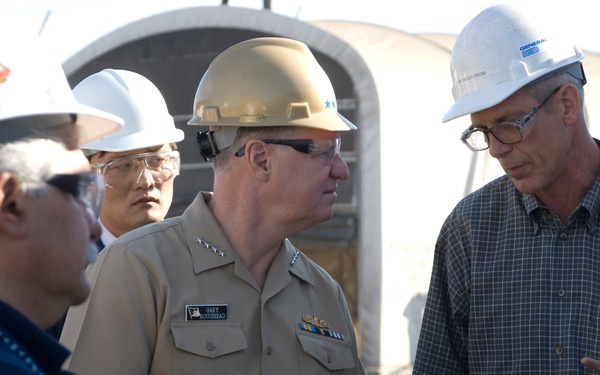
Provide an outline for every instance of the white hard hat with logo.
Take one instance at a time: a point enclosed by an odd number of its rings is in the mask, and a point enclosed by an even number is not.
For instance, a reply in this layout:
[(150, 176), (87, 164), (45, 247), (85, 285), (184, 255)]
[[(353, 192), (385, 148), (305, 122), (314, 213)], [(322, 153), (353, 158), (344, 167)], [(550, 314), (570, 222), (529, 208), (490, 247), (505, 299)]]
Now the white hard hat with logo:
[(173, 118), (170, 114), (163, 96), (155, 85), (145, 77), (135, 72), (124, 70), (105, 69), (84, 79), (72, 90), (78, 102), (118, 115), (124, 120), (124, 126), (116, 132), (99, 140), (81, 146), (89, 155), (98, 151), (117, 152), (128, 151), (182, 141), (184, 137), (183, 131), (175, 126)]
[(237, 127), (295, 126), (315, 128), (333, 131), (345, 131), (357, 129), (351, 122), (338, 113), (336, 97), (330, 80), (309, 49), (304, 43), (292, 39), (273, 37), (263, 37), (243, 41), (227, 49), (214, 59), (200, 82), (195, 96), (193, 117), (187, 125), (208, 125), (211, 131), (199, 133), (197, 139), (202, 156), (208, 160), (233, 143)]
[(78, 143), (82, 144), (95, 140), (116, 130), (123, 122), (118, 116), (77, 103), (60, 64), (49, 52), (39, 37), (33, 36), (12, 38), (6, 34), (0, 48), (0, 141), (5, 142), (34, 135), (50, 137), (55, 129), (67, 123), (75, 123), (78, 135)]
[(584, 56), (580, 48), (558, 35), (554, 35), (549, 24), (542, 14), (530, 13), (505, 4), (489, 7), (477, 15), (465, 26), (456, 39), (451, 56), (451, 72), (453, 83), (452, 93), (456, 102), (445, 115), (442, 121), (446, 122), (459, 117), (486, 109), (498, 104), (523, 87), (550, 73), (563, 71), (567, 71), (585, 83), (585, 78), (580, 61)]

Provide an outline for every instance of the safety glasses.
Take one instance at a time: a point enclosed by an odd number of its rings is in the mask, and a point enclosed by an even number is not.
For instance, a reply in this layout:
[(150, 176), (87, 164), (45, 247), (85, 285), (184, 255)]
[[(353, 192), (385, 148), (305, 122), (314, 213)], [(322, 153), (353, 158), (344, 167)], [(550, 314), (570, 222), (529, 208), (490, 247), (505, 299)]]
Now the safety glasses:
[(101, 175), (93, 173), (82, 173), (78, 174), (56, 174), (45, 182), (63, 191), (72, 195), (84, 203), (90, 214), (94, 219), (98, 218), (102, 205), (104, 197), (104, 188), (105, 182)]
[[(288, 146), (299, 152), (308, 154), (319, 160), (325, 165), (329, 165), (334, 161), (335, 156), (339, 154), (341, 146), (341, 140), (338, 138), (334, 139), (323, 140), (303, 139), (264, 139), (261, 141), (268, 144), (272, 144)], [(236, 158), (245, 155), (245, 145), (235, 153)]]
[(154, 152), (132, 155), (120, 158), (114, 159), (108, 162), (103, 162), (95, 163), (91, 165), (93, 171), (102, 175), (108, 187), (115, 188), (125, 188), (131, 186), (134, 180), (138, 183), (144, 171), (148, 171), (152, 177), (153, 181), (157, 183), (162, 183), (179, 174), (180, 164), (180, 155), (178, 151), (170, 152)]

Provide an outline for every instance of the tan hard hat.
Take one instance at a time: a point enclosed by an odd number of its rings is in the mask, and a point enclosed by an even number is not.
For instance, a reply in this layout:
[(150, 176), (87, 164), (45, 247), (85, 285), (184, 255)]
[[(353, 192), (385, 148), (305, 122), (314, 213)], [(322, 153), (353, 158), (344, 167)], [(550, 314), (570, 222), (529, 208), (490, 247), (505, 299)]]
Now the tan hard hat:
[(309, 49), (304, 43), (292, 39), (273, 37), (264, 37), (243, 41), (227, 49), (215, 58), (204, 75), (196, 92), (193, 117), (187, 124), (209, 126), (217, 138), (219, 150), (230, 146), (234, 139), (234, 128), (222, 132), (229, 134), (225, 139), (218, 139), (218, 133), (226, 128), (284, 126), (308, 127), (333, 131), (345, 131), (357, 129), (351, 122), (338, 113), (336, 97), (330, 80)]

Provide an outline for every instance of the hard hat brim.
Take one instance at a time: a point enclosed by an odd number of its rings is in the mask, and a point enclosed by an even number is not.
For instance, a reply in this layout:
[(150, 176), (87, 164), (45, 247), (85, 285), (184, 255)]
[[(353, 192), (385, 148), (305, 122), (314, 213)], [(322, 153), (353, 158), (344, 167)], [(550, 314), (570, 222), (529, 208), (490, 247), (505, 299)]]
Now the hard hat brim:
[(112, 133), (123, 126), (123, 121), (120, 117), (86, 106), (80, 105), (81, 110), (77, 113), (77, 118), (76, 123), (79, 130), (79, 138), (78, 142), (80, 147), (86, 144), (97, 140)]
[[(77, 144), (79, 147), (86, 143), (97, 140), (113, 132), (123, 125), (123, 121), (120, 117), (82, 105), (75, 105), (70, 108), (61, 108), (57, 109), (53, 108), (46, 109), (40, 108), (35, 112), (21, 113), (4, 113), (0, 120), (0, 124), (3, 141), (11, 141), (30, 136), (44, 136), (53, 137), (53, 130), (56, 126), (66, 124), (74, 120), (77, 131)], [(59, 118), (63, 122), (55, 122)], [(51, 117), (52, 121), (45, 121)]]
[[(158, 132), (150, 133), (146, 131), (143, 131), (130, 134), (117, 138), (111, 137), (111, 139), (100, 139), (96, 141), (85, 144), (81, 147), (82, 149), (98, 151), (115, 152), (119, 152), (128, 151), (150, 147), (179, 142), (184, 139), (184, 134), (183, 130), (176, 128)], [(136, 145), (136, 147), (132, 149), (132, 145)]]
[(444, 123), (463, 116), (481, 111), (492, 107), (502, 102), (522, 88), (542, 81), (561, 73), (565, 72), (570, 74), (574, 77), (581, 80), (584, 85), (586, 83), (585, 76), (580, 60), (585, 56), (576, 56), (575, 58), (563, 61), (561, 64), (557, 64), (552, 71), (539, 71), (526, 77), (525, 79), (514, 81), (508, 81), (476, 91), (458, 98), (447, 113), (443, 117), (442, 122)]
[(341, 131), (356, 130), (357, 128), (353, 123), (337, 112), (312, 114), (310, 118), (303, 118), (290, 121), (286, 116), (266, 116), (262, 117), (260, 122), (244, 122), (240, 121), (239, 117), (222, 117), (215, 121), (203, 121), (201, 117), (194, 116), (187, 124), (193, 126), (213, 126), (236, 127), (257, 127), (262, 126), (266, 127), (277, 126), (291, 126), (306, 127), (332, 131)]
[(500, 103), (518, 90), (523, 86), (522, 82), (511, 81), (476, 92), (458, 98), (449, 110), (443, 117), (442, 122), (445, 123), (463, 116), (478, 112), (488, 108), (490, 108)]

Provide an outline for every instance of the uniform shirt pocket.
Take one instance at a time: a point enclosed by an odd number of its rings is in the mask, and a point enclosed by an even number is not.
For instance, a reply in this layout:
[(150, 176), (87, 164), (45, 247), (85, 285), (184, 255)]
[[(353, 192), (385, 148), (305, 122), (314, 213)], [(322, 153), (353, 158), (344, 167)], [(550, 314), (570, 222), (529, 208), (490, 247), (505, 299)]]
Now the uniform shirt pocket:
[(240, 324), (226, 323), (195, 324), (183, 323), (171, 323), (171, 331), (174, 338), (175, 346), (179, 349), (204, 357), (213, 358), (243, 350), (248, 347), (245, 335)]
[(316, 359), (319, 363), (330, 370), (338, 370), (354, 368), (356, 365), (352, 353), (351, 342), (339, 340), (308, 332), (296, 332), (299, 341), (304, 352)]

